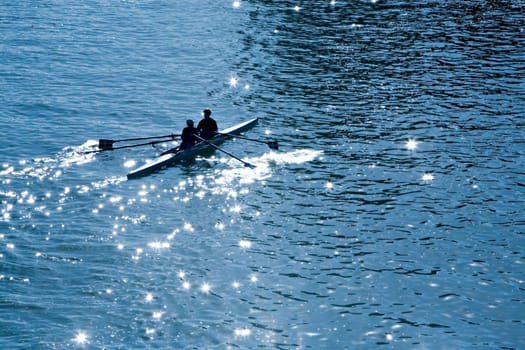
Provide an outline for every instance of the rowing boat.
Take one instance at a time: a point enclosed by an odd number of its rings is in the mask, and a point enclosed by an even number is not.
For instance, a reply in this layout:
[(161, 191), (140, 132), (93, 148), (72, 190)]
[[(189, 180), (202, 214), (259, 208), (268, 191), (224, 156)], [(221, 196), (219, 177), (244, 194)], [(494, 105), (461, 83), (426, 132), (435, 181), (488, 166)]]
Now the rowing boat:
[(214, 137), (208, 140), (210, 142), (201, 142), (189, 148), (172, 153), (168, 153), (160, 156), (151, 162), (145, 164), (138, 168), (133, 170), (127, 174), (127, 178), (130, 179), (138, 178), (152, 173), (159, 170), (163, 169), (172, 164), (193, 158), (199, 154), (214, 149), (213, 145), (217, 145), (225, 141), (226, 139), (232, 137), (224, 134), (238, 134), (254, 126), (257, 122), (259, 118), (254, 118), (221, 131)]

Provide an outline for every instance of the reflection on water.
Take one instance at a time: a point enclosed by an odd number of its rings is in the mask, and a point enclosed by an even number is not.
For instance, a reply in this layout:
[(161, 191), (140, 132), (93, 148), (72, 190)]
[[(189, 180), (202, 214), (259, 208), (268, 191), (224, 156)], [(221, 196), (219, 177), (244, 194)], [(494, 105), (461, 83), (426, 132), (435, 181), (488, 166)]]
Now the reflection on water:
[[(0, 338), (6, 348), (27, 347), (56, 348), (221, 348), (338, 349), (391, 347), (396, 349), (451, 348), (523, 348), (523, 236), (525, 221), (523, 214), (523, 74), (524, 16), (522, 1), (418, 2), (367, 1), (285, 2), (249, 1), (185, 3), (184, 10), (175, 2), (116, 2), (102, 6), (96, 2), (77, 6), (32, 6), (20, 1), (0, 5), (5, 20), (0, 26), (7, 45), (1, 56), (3, 157), (0, 169)], [(279, 140), (279, 152), (245, 140), (228, 140), (223, 147), (256, 167), (252, 170), (218, 151), (131, 182), (124, 178), (129, 169), (161, 153), (151, 147), (93, 153), (98, 135), (153, 135), (168, 128), (177, 131), (187, 118), (197, 117), (204, 104), (212, 107), (222, 126), (252, 115), (260, 117), (260, 124), (245, 134), (251, 138)]]

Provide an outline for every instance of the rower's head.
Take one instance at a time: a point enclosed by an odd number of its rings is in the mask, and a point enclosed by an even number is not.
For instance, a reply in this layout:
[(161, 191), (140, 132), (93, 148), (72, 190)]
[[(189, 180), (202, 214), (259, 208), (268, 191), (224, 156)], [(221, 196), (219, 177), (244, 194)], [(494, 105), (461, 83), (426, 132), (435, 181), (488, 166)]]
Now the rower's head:
[(189, 119), (186, 121), (187, 126), (193, 127), (194, 125), (194, 124), (193, 120)]
[(206, 118), (210, 117), (212, 113), (213, 112), (209, 109), (205, 109), (202, 111), (202, 115)]

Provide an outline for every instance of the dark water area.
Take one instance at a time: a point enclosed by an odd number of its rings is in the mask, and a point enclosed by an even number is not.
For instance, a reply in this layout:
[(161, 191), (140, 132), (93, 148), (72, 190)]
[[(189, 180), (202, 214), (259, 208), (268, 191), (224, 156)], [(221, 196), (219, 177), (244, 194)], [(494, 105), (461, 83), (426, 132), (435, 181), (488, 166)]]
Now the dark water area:
[[(0, 331), (0, 348), (13, 349), (454, 349), (524, 349), (525, 279), (525, 132), (525, 3), (521, 1), (185, 1), (117, 1), (93, 0), (77, 3), (58, 1), (0, 3)], [(211, 108), (222, 129), (256, 116), (260, 123), (244, 135), (253, 139), (279, 141), (279, 151), (242, 139), (226, 141), (223, 148), (257, 167), (251, 170), (219, 150), (139, 179), (127, 180), (125, 174), (169, 148), (173, 143), (88, 154), (99, 138), (121, 139), (180, 132), (187, 118), (198, 120), (203, 107)]]

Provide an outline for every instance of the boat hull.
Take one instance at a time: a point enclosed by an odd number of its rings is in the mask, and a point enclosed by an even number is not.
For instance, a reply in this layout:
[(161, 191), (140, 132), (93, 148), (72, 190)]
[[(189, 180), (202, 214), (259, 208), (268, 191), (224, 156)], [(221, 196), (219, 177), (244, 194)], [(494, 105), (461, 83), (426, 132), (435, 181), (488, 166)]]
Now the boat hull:
[[(212, 146), (205, 142), (200, 142), (192, 147), (175, 153), (170, 153), (159, 156), (154, 161), (147, 163), (140, 167), (133, 170), (127, 174), (127, 179), (132, 179), (142, 177), (165, 168), (171, 165), (185, 160), (192, 159), (196, 156), (204, 152), (215, 149)], [(251, 128), (257, 123), (258, 118), (255, 118), (220, 131), (219, 133), (226, 134), (238, 134)], [(220, 135), (220, 134), (208, 140), (216, 146), (232, 136)]]

